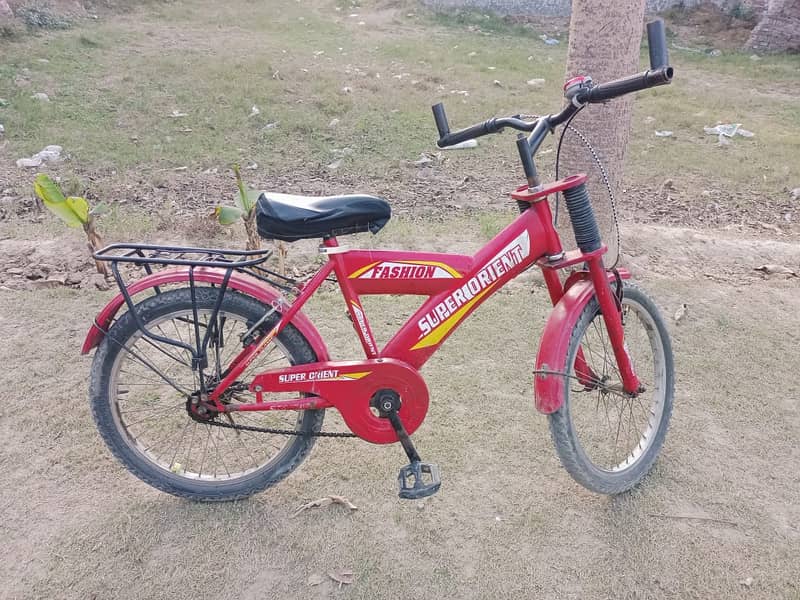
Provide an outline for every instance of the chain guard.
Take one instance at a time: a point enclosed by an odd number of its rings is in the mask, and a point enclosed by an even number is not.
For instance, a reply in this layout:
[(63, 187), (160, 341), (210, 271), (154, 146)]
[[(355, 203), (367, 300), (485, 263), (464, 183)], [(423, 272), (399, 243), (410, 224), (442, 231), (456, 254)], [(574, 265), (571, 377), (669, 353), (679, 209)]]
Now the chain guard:
[(320, 397), (339, 411), (350, 430), (360, 438), (373, 443), (386, 444), (397, 442), (398, 437), (389, 420), (381, 416), (371, 405), (372, 397), (380, 390), (392, 390), (400, 396), (401, 404), (398, 414), (409, 436), (423, 423), (429, 404), (429, 396), (427, 386), (418, 371), (406, 363), (395, 359), (370, 359), (362, 361), (329, 361), (305, 364), (260, 373), (253, 379), (250, 388), (258, 398), (264, 394), (275, 393), (300, 392)]

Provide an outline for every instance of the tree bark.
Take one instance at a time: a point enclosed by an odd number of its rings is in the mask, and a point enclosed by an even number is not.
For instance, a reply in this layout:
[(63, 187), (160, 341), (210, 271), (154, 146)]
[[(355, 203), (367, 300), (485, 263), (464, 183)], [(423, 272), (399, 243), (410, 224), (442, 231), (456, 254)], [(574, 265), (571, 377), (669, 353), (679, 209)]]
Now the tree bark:
[[(602, 3), (591, 0), (573, 0), (566, 73), (566, 79), (579, 75), (590, 75), (595, 83), (602, 83), (640, 71), (639, 61), (643, 27), (645, 0), (611, 0)], [(625, 154), (629, 139), (632, 112), (633, 96), (629, 95), (611, 101), (604, 105), (595, 104), (586, 107), (573, 121), (573, 125), (583, 133), (595, 149), (607, 171), (615, 198), (619, 204)], [(604, 240), (609, 246), (611, 257), (615, 255), (611, 213), (606, 191), (598, 170), (591, 156), (577, 136), (567, 132), (562, 150), (562, 160), (559, 176), (583, 172), (589, 175), (589, 191), (595, 207)]]

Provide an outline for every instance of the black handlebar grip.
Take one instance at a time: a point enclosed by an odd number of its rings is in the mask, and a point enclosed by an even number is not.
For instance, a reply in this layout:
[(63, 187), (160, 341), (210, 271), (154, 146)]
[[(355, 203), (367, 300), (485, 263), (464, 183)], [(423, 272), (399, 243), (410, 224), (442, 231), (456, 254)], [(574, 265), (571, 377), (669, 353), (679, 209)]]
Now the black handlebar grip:
[(438, 131), (440, 139), (444, 139), (450, 132), (448, 123), (444, 107), (442, 103), (436, 103), (432, 108), (434, 118)]
[(455, 145), (479, 137), (492, 133), (497, 130), (492, 127), (493, 118), (488, 121), (448, 134), (440, 139), (437, 143), (438, 147), (443, 147)]
[(578, 92), (577, 98), (579, 102), (600, 103), (630, 93), (656, 86), (670, 83), (673, 75), (673, 67), (666, 66), (655, 70), (650, 70), (634, 75), (601, 84), (586, 90)]
[(669, 65), (669, 59), (666, 38), (666, 33), (663, 19), (657, 19), (647, 24), (648, 45), (651, 70), (656, 70)]

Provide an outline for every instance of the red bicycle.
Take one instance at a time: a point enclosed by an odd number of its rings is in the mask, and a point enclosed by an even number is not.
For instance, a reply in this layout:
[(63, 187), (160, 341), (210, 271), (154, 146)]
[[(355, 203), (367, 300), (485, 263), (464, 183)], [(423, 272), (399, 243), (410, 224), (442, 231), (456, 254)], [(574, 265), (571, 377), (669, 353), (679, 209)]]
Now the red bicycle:
[[(598, 86), (581, 76), (565, 84), (566, 109), (530, 122), (521, 117), (497, 118), (451, 134), (442, 104), (432, 107), (442, 147), (509, 128), (529, 133), (516, 139), (527, 183), (512, 194), (520, 209), (520, 216), (473, 256), (439, 253), (349, 249), (338, 244), (337, 236), (364, 231), (378, 232), (391, 217), (386, 200), (362, 195), (311, 198), (265, 193), (259, 198), (257, 224), (262, 237), (288, 241), (318, 237), (327, 261), (316, 274), (300, 282), (263, 267), (269, 253), (117, 243), (98, 252), (95, 258), (109, 261), (121, 292), (99, 314), (83, 345), (83, 354), (96, 347), (90, 386), (92, 412), (101, 435), (115, 456), (136, 476), (166, 493), (211, 502), (247, 497), (282, 480), (304, 460), (318, 436), (355, 437), (377, 444), (400, 442), (410, 461), (399, 474), (400, 497), (419, 498), (435, 493), (441, 487), (438, 467), (422, 461), (410, 438), (423, 422), (429, 406), (428, 388), (418, 370), (471, 313), (509, 281), (533, 265), (541, 268), (554, 308), (545, 326), (534, 368), (535, 408), (549, 416), (552, 438), (563, 465), (578, 482), (599, 493), (616, 494), (635, 486), (649, 471), (663, 443), (673, 405), (673, 359), (668, 333), (655, 305), (639, 288), (628, 283), (629, 273), (603, 266), (603, 245), (582, 174), (541, 185), (533, 157), (546, 136), (588, 104), (671, 82), (662, 21), (648, 24), (651, 70)], [(333, 361), (317, 329), (300, 309), (332, 275), (338, 284), (365, 354), (362, 360)], [(384, 347), (379, 349), (359, 297), (372, 294), (413, 294), (428, 297)], [(577, 249), (565, 252), (554, 226), (548, 196), (562, 193), (577, 241)], [(352, 433), (322, 432), (326, 408), (336, 408)], [(143, 268), (147, 276), (127, 285), (131, 264)]]

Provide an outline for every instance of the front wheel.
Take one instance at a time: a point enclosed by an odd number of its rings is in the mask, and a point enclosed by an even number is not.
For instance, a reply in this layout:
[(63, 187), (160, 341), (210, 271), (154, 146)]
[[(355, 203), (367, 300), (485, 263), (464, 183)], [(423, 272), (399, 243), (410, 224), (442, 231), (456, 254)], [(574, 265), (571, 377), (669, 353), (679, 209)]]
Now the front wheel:
[(597, 299), (593, 298), (584, 309), (573, 330), (563, 370), (569, 375), (562, 407), (549, 416), (551, 434), (562, 464), (575, 480), (592, 491), (607, 494), (619, 494), (637, 485), (650, 470), (664, 442), (673, 405), (674, 373), (672, 349), (665, 325), (653, 301), (637, 287), (625, 283), (622, 304), (625, 344), (636, 373), (645, 390), (632, 398), (622, 390), (620, 375)]

